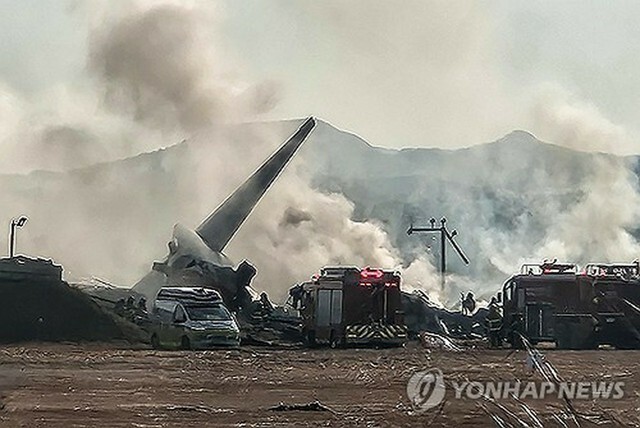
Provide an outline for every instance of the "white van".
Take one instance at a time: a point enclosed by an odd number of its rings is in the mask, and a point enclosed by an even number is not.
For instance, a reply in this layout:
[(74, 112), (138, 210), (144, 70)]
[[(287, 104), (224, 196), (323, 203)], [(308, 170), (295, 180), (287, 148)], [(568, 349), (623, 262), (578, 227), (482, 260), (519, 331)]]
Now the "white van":
[(151, 344), (156, 349), (164, 348), (175, 349), (206, 349), (221, 346), (238, 346), (240, 342), (240, 333), (238, 325), (234, 317), (225, 306), (219, 293), (215, 290), (199, 287), (165, 287), (160, 289), (155, 299), (151, 316), (152, 326)]

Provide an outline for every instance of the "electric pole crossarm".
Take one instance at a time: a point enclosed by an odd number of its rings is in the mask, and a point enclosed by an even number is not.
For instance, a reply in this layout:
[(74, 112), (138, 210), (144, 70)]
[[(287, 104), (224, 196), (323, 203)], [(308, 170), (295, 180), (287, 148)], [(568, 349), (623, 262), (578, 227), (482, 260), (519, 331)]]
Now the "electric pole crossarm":
[(429, 219), (430, 227), (414, 227), (412, 223), (407, 231), (407, 235), (411, 235), (415, 232), (438, 233), (440, 234), (440, 262), (441, 284), (442, 289), (444, 289), (446, 274), (446, 241), (448, 240), (464, 263), (468, 265), (470, 262), (458, 244), (454, 241), (454, 237), (458, 235), (456, 230), (449, 232), (446, 227), (446, 218), (443, 217), (440, 221), (440, 226), (436, 228), (436, 218)]
[(440, 232), (441, 230), (441, 228), (418, 228), (410, 227), (407, 232), (408, 235), (410, 235), (415, 232)]
[(469, 265), (470, 261), (469, 260), (460, 247), (457, 243), (453, 238), (454, 236), (451, 234), (447, 233), (447, 237), (450, 243), (455, 250), (466, 265)]

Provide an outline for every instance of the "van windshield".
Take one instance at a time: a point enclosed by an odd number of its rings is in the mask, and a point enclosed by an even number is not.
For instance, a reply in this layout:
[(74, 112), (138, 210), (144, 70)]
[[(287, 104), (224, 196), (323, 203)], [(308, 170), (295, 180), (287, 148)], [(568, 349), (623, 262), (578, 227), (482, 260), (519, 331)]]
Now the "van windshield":
[(187, 306), (186, 309), (190, 319), (196, 321), (227, 321), (231, 319), (231, 315), (226, 308), (222, 306), (217, 305), (215, 306)]

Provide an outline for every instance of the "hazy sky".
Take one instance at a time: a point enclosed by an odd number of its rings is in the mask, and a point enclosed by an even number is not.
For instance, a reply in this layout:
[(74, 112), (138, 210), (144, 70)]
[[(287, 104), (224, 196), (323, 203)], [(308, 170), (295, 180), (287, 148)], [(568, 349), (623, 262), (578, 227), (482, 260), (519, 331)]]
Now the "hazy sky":
[[(414, 146), (459, 147), (493, 140), (514, 129), (526, 129), (543, 139), (583, 149), (640, 153), (639, 133), (640, 55), (640, 3), (633, 1), (466, 1), (457, 2), (435, 1), (227, 0), (216, 3), (216, 16), (211, 25), (217, 44), (246, 80), (273, 82), (278, 89), (278, 104), (265, 118), (299, 117), (312, 114), (357, 133), (376, 145), (393, 147)], [(87, 1), (33, 0), (0, 0), (0, 86), (20, 98), (36, 104), (43, 93), (57, 87), (84, 84), (88, 41)]]
[[(24, 173), (36, 169), (63, 170), (135, 155), (187, 139), (201, 142), (205, 154), (190, 152), (216, 166), (177, 173), (178, 183), (209, 182), (221, 194), (230, 177), (240, 174), (238, 164), (224, 159), (258, 160), (256, 146), (274, 139), (266, 134), (239, 143), (226, 137), (221, 123), (316, 116), (363, 137), (374, 145), (397, 148), (411, 146), (457, 148), (495, 140), (515, 129), (525, 129), (543, 140), (580, 150), (640, 154), (638, 95), (640, 91), (640, 2), (635, 1), (403, 0), (0, 0), (0, 173)], [(92, 189), (103, 182), (84, 182), (84, 176), (62, 202), (40, 207), (40, 220), (34, 210), (20, 208), (25, 202), (20, 194), (9, 194), (0, 204), (30, 215), (30, 226), (21, 233), (23, 247), (59, 260), (77, 274), (100, 274), (128, 284), (147, 270), (149, 261), (163, 254), (171, 223), (151, 222), (144, 209), (133, 207), (127, 198), (95, 212)], [(379, 242), (363, 250), (382, 249), (385, 257), (365, 264), (391, 266), (395, 251), (378, 225), (351, 221), (353, 205), (343, 197), (315, 192), (304, 177), (295, 177), (260, 207), (270, 215), (254, 216), (244, 228), (251, 238), (236, 238), (236, 255), (269, 264), (275, 253), (300, 255), (300, 279), (337, 254), (344, 260), (357, 260), (362, 247), (347, 242)], [(499, 262), (505, 272), (515, 268), (515, 259), (536, 254), (577, 259), (594, 243), (611, 258), (619, 248), (636, 255), (638, 244), (627, 230), (637, 230), (637, 180), (619, 159), (607, 157), (608, 163), (597, 162), (584, 182), (585, 197), (550, 226), (542, 252), (523, 254), (497, 240), (486, 245), (516, 258)], [(166, 209), (163, 197), (171, 194), (172, 206), (182, 209), (176, 220), (199, 218), (213, 207), (209, 190), (197, 198), (175, 186), (174, 193), (154, 192), (136, 201), (147, 210)], [(314, 213), (312, 241), (305, 229), (281, 230), (280, 216), (291, 206)], [(325, 242), (326, 253), (297, 250), (309, 242)], [(74, 245), (88, 236), (96, 236), (93, 252)], [(121, 264), (131, 260), (123, 248), (134, 249), (139, 260), (123, 271)], [(430, 278), (427, 259), (419, 276)], [(106, 178), (129, 184), (127, 175)], [(601, 205), (613, 196), (624, 202)], [(141, 236), (131, 248), (131, 236)], [(125, 228), (122, 215), (130, 211)]]

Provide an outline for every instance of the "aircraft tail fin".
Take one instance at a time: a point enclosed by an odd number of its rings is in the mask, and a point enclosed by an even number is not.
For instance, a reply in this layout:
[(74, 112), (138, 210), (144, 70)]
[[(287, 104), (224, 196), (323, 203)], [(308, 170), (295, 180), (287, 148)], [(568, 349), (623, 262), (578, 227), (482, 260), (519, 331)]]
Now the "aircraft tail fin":
[(197, 227), (196, 232), (211, 250), (221, 252), (234, 235), (264, 194), (280, 173), (316, 125), (314, 117), (309, 117), (291, 137), (238, 188), (207, 218)]

